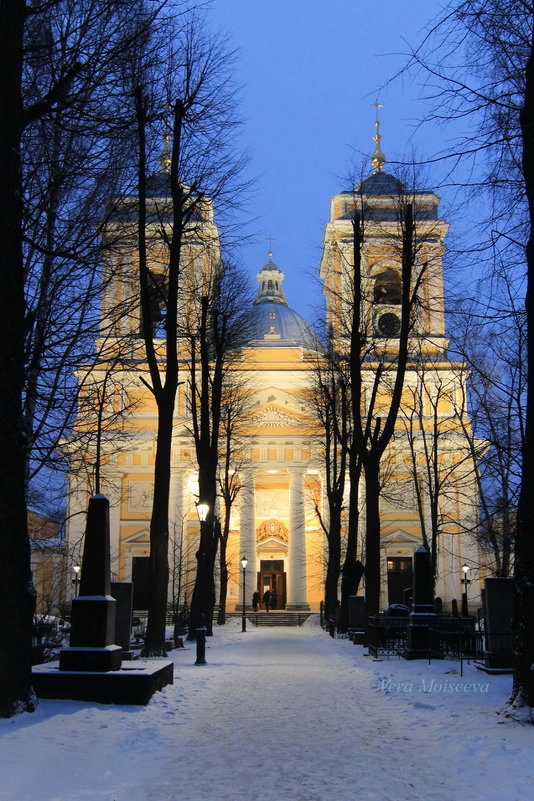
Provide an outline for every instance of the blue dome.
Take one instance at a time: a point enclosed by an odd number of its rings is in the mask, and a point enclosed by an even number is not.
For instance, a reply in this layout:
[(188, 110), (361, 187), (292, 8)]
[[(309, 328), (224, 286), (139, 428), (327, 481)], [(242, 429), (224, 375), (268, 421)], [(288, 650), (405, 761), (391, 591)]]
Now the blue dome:
[(398, 196), (402, 194), (405, 188), (401, 181), (394, 176), (386, 172), (375, 172), (366, 179), (362, 181), (358, 188), (360, 193), (366, 195), (391, 195)]
[(248, 314), (250, 315), (250, 344), (263, 347), (267, 345), (278, 346), (292, 346), (296, 345), (310, 349), (316, 349), (320, 346), (318, 338), (309, 324), (295, 311), (279, 302), (271, 302), (267, 301), (254, 305)]
[(307, 349), (314, 350), (321, 348), (320, 340), (311, 327), (302, 316), (288, 306), (283, 288), (284, 274), (277, 265), (272, 262), (272, 252), (269, 252), (269, 260), (260, 270), (256, 276), (258, 286), (256, 297), (250, 310), (245, 313), (246, 344), (253, 347), (290, 347), (299, 346)]

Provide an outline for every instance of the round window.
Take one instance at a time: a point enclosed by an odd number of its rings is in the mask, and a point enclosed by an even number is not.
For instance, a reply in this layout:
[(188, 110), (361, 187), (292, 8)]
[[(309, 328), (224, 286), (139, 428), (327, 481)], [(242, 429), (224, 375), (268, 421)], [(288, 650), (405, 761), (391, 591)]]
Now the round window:
[(399, 317), (395, 314), (391, 312), (387, 312), (379, 316), (377, 323), (377, 327), (380, 334), (387, 337), (395, 337), (399, 335), (401, 324)]

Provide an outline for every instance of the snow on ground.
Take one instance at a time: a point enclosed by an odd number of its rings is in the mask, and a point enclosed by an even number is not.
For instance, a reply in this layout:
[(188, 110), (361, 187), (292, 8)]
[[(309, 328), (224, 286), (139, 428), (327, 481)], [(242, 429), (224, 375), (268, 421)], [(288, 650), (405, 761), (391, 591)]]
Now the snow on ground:
[(70, 701), (41, 701), (37, 712), (0, 721), (0, 801), (293, 801), (526, 801), (534, 796), (534, 727), (513, 721), (499, 713), (511, 690), (511, 676), (488, 676), (465, 664), (462, 678), (458, 662), (371, 661), (361, 646), (328, 637), (319, 627), (257, 629), (249, 624), (247, 633), (240, 633), (240, 621), (233, 621), (208, 640), (207, 666), (196, 666), (194, 645), (172, 652), (175, 663), (175, 683), (155, 695), (147, 707), (110, 706)]

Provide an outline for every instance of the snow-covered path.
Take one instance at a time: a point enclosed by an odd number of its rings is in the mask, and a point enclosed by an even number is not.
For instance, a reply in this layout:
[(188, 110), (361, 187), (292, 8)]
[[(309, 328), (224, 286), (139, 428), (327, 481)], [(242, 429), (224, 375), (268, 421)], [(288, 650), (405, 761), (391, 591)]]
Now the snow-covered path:
[(206, 666), (195, 667), (193, 647), (175, 652), (175, 684), (156, 695), (147, 707), (109, 707), (78, 702), (43, 701), (36, 713), (0, 722), (0, 801), (274, 801), (473, 801), (525, 801), (534, 795), (534, 728), (503, 719), (495, 713), (509, 693), (510, 677), (487, 677), (468, 667), (462, 680), (454, 663), (372, 662), (347, 640), (332, 640), (316, 627), (297, 629), (250, 629), (246, 634), (225, 626), (209, 643)]
[[(421, 743), (406, 739), (407, 732), (399, 731), (398, 722), (389, 718), (387, 698), (374, 696), (370, 705), (368, 682), (361, 680), (358, 669), (347, 663), (345, 654), (332, 653), (331, 640), (323, 637), (311, 638), (305, 629), (263, 629), (248, 643), (247, 658), (236, 665), (228, 648), (217, 654), (215, 646), (211, 651), (202, 689), (197, 695), (186, 700), (182, 709), (193, 722), (188, 736), (192, 738), (189, 750), (198, 764), (205, 766), (208, 777), (217, 771), (217, 765), (225, 768), (212, 788), (209, 782), (200, 785), (208, 798), (219, 801), (251, 801), (280, 798), (295, 801), (325, 801), (331, 799), (357, 798), (399, 801), (399, 779), (407, 788), (418, 780), (410, 774), (414, 754), (422, 758)], [(191, 800), (200, 798), (191, 791), (194, 775), (188, 781)], [(446, 792), (435, 797), (450, 800), (451, 796)], [(412, 798), (428, 798), (413, 791)], [(437, 785), (446, 777), (436, 777)]]

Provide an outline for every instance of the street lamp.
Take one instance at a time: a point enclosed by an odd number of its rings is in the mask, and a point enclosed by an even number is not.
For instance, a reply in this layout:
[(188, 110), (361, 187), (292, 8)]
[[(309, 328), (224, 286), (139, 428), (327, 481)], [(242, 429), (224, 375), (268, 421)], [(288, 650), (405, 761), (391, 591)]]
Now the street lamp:
[(74, 580), (75, 584), (75, 592), (74, 594), (76, 598), (78, 595), (79, 575), (81, 570), (81, 566), (79, 565), (75, 565), (74, 564), (73, 569), (75, 576)]
[(464, 578), (465, 592), (467, 596), (468, 583), (468, 579), (467, 577), (469, 572), (471, 568), (466, 564), (462, 565), (462, 570), (464, 574)]
[(197, 514), (199, 519), (201, 523), (206, 521), (209, 511), (209, 504), (200, 501), (196, 503)]
[(245, 610), (246, 604), (246, 569), (248, 562), (247, 558), (244, 555), (241, 560), (241, 564), (243, 572), (243, 598), (242, 621), (242, 632), (246, 632), (246, 614)]
[(468, 574), (471, 568), (468, 565), (464, 563), (462, 570), (464, 574), (464, 579), (463, 579), (465, 590), (464, 588), (465, 600), (465, 609), (461, 609), (463, 614), (468, 615)]
[[(205, 657), (206, 637), (207, 628), (202, 622), (195, 627), (196, 647), (196, 658), (195, 665), (203, 665), (207, 664)], [(210, 508), (209, 504), (199, 500), (196, 504), (197, 513), (201, 526), (201, 535), (202, 533), (202, 524), (206, 521)], [(198, 556), (199, 560), (199, 569), (203, 576), (205, 569), (205, 555), (202, 549), (202, 537)], [(203, 591), (200, 607), (202, 613), (200, 620), (205, 622), (205, 605), (206, 601), (204, 592)]]

